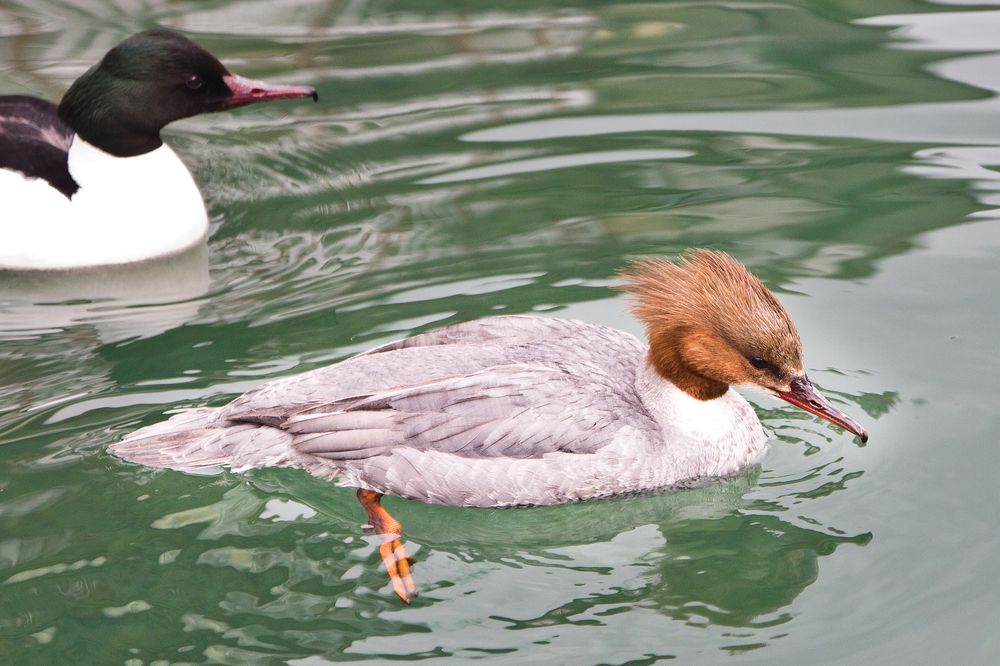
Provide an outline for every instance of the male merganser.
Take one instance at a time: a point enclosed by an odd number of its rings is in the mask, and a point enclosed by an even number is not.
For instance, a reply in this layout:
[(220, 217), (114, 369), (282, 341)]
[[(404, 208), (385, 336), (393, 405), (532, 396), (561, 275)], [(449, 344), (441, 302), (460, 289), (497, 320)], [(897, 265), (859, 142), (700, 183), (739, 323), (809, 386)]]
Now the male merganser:
[(381, 346), (328, 367), (267, 383), (220, 408), (194, 409), (138, 431), (110, 447), (117, 456), (149, 466), (191, 470), (222, 466), (237, 470), (269, 466), (299, 468), (355, 488), (372, 525), (384, 540), (380, 551), (398, 595), (406, 602), (415, 590), (398, 524), (379, 503), (383, 494), (447, 505), (488, 507), (549, 504), (687, 485), (702, 479), (733, 474), (761, 458), (768, 439), (751, 405), (729, 386), (744, 385), (760, 388), (867, 440), (867, 431), (820, 394), (805, 375), (800, 338), (785, 309), (758, 279), (727, 253), (693, 249), (677, 264), (657, 259), (638, 260), (620, 274), (649, 337), (649, 348), (624, 331), (584, 322), (534, 316), (502, 316), (454, 325)]
[(318, 96), (312, 87), (272, 85), (234, 75), (205, 49), (178, 33), (157, 29), (133, 35), (110, 50), (100, 62), (74, 82), (58, 105), (31, 96), (0, 96), (0, 200), (5, 211), (0, 218), (0, 269), (68, 269), (133, 262), (180, 253), (202, 241), (209, 226), (201, 195), (186, 167), (160, 137), (161, 129), (174, 120), (262, 101)]

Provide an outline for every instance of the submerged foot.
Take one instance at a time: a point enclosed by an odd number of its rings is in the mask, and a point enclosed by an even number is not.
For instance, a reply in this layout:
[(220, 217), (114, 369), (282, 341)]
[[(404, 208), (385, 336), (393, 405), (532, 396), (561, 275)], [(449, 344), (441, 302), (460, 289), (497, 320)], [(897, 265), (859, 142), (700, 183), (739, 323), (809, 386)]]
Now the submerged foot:
[(370, 527), (384, 540), (379, 549), (394, 591), (404, 603), (409, 604), (412, 597), (417, 596), (417, 589), (411, 574), (412, 560), (406, 551), (400, 539), (402, 527), (381, 504), (382, 493), (359, 488), (357, 496), (368, 517)]
[(388, 572), (393, 589), (403, 602), (409, 604), (411, 597), (417, 596), (417, 590), (410, 571), (412, 562), (399, 538), (392, 538), (380, 545), (380, 554)]

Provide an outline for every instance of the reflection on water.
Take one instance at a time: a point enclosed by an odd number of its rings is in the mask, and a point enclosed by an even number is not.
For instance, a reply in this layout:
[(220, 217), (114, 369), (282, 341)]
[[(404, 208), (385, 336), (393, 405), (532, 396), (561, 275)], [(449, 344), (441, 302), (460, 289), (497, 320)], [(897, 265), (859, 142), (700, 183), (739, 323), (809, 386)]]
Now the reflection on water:
[(178, 255), (138, 265), (133, 264), (92, 271), (6, 271), (0, 274), (0, 315), (4, 323), (0, 338), (15, 340), (29, 340), (52, 332), (79, 325), (92, 327), (101, 343), (107, 344), (134, 337), (149, 337), (186, 323), (197, 315), (200, 298), (209, 290), (208, 249), (203, 244)]
[[(763, 513), (742, 498), (754, 482), (754, 474), (683, 493), (636, 497), (535, 510), (472, 511), (400, 502), (393, 508), (407, 524), (416, 555), (421, 598), (404, 611), (386, 593), (374, 537), (362, 536), (349, 489), (328, 493), (321, 482), (298, 473), (264, 472), (248, 483), (226, 477), (221, 498), (190, 477), (170, 479), (171, 492), (154, 473), (140, 472), (141, 486), (130, 493), (146, 515), (156, 515), (144, 540), (110, 547), (103, 556), (87, 557), (94, 548), (73, 537), (16, 540), (2, 550), (17, 573), (3, 580), (9, 596), (20, 599), (19, 612), (34, 624), (65, 613), (85, 617), (87, 612), (69, 603), (85, 601), (108, 618), (150, 612), (207, 641), (206, 654), (224, 654), (231, 660), (310, 649), (329, 656), (346, 651), (358, 655), (416, 654), (436, 646), (446, 654), (471, 654), (460, 625), (488, 608), (489, 649), (521, 650), (527, 643), (555, 639), (562, 627), (605, 626), (619, 631), (632, 604), (694, 627), (743, 627), (753, 637), (793, 618), (787, 607), (818, 575), (820, 558), (833, 554), (839, 544), (866, 545), (872, 535), (842, 536), (837, 529), (781, 519), (770, 507)], [(86, 542), (115, 543), (120, 533), (140, 528), (131, 509), (122, 524), (92, 524)], [(20, 510), (54, 510), (58, 499), (28, 495)], [(99, 510), (125, 488), (92, 492), (90, 505)], [(52, 594), (80, 578), (88, 582), (53, 607)], [(133, 644), (151, 657), (161, 645), (141, 640)], [(429, 620), (437, 627), (433, 634), (413, 630)], [(385, 617), (377, 628), (368, 621), (376, 611)], [(177, 588), (186, 590), (184, 600), (169, 598)], [(0, 518), (17, 508), (0, 503)], [(119, 486), (122, 474), (113, 474), (112, 486)]]
[[(65, 283), (0, 279), (0, 651), (20, 663), (329, 663), (365, 657), (468, 660), (637, 663), (675, 656), (714, 664), (720, 654), (784, 661), (966, 658), (986, 664), (1000, 646), (967, 618), (994, 613), (996, 532), (985, 471), (996, 467), (995, 355), (997, 254), (997, 12), (899, 2), (886, 8), (843, 2), (479, 4), (236, 0), (212, 3), (45, 1), (0, 6), (0, 90), (55, 97), (122, 36), (153, 25), (181, 27), (246, 75), (317, 86), (322, 103), (201, 116), (172, 126), (166, 137), (192, 169), (216, 223), (205, 253), (163, 271)], [(264, 380), (310, 369), (411, 332), (498, 313), (552, 312), (641, 332), (609, 280), (628, 258), (706, 245), (732, 251), (779, 293), (802, 332), (810, 376), (837, 401), (859, 405), (869, 416), (873, 440), (864, 448), (837, 430), (770, 398), (750, 395), (773, 439), (761, 468), (690, 491), (529, 510), (465, 510), (386, 500), (405, 528), (422, 596), (406, 609), (392, 596), (352, 492), (291, 471), (195, 476), (125, 466), (104, 453), (109, 442), (175, 408), (221, 403)]]

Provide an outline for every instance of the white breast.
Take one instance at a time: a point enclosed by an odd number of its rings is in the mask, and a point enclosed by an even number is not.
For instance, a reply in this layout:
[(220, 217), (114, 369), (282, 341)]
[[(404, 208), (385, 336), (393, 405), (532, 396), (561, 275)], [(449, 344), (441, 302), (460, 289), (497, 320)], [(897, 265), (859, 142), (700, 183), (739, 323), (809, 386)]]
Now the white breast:
[(80, 187), (70, 201), (41, 180), (28, 180), (12, 172), (0, 172), (0, 206), (4, 207), (0, 221), (0, 268), (29, 269), (66, 269), (129, 263), (167, 256), (183, 251), (201, 242), (207, 231), (207, 216), (201, 196), (187, 168), (166, 144), (146, 154), (125, 158), (113, 157), (75, 136), (69, 151), (69, 171)]
[(660, 427), (664, 443), (658, 467), (668, 481), (730, 475), (759, 460), (766, 450), (767, 436), (754, 410), (742, 396), (731, 388), (722, 396), (712, 400), (702, 401), (690, 396), (670, 382), (662, 380), (648, 362), (642, 365), (637, 375), (636, 386), (647, 408)]

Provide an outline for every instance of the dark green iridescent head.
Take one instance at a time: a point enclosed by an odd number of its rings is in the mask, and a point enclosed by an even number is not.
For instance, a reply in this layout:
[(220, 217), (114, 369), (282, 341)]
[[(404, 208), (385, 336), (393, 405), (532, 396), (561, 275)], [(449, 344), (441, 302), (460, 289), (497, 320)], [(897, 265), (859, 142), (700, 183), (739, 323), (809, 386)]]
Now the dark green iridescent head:
[(59, 105), (59, 117), (83, 139), (107, 152), (120, 157), (139, 155), (161, 146), (160, 131), (164, 126), (178, 119), (266, 100), (317, 96), (312, 88), (293, 86), (279, 86), (248, 80), (233, 74), (209, 52), (183, 35), (163, 29), (153, 29), (133, 35), (113, 48), (70, 87)]

